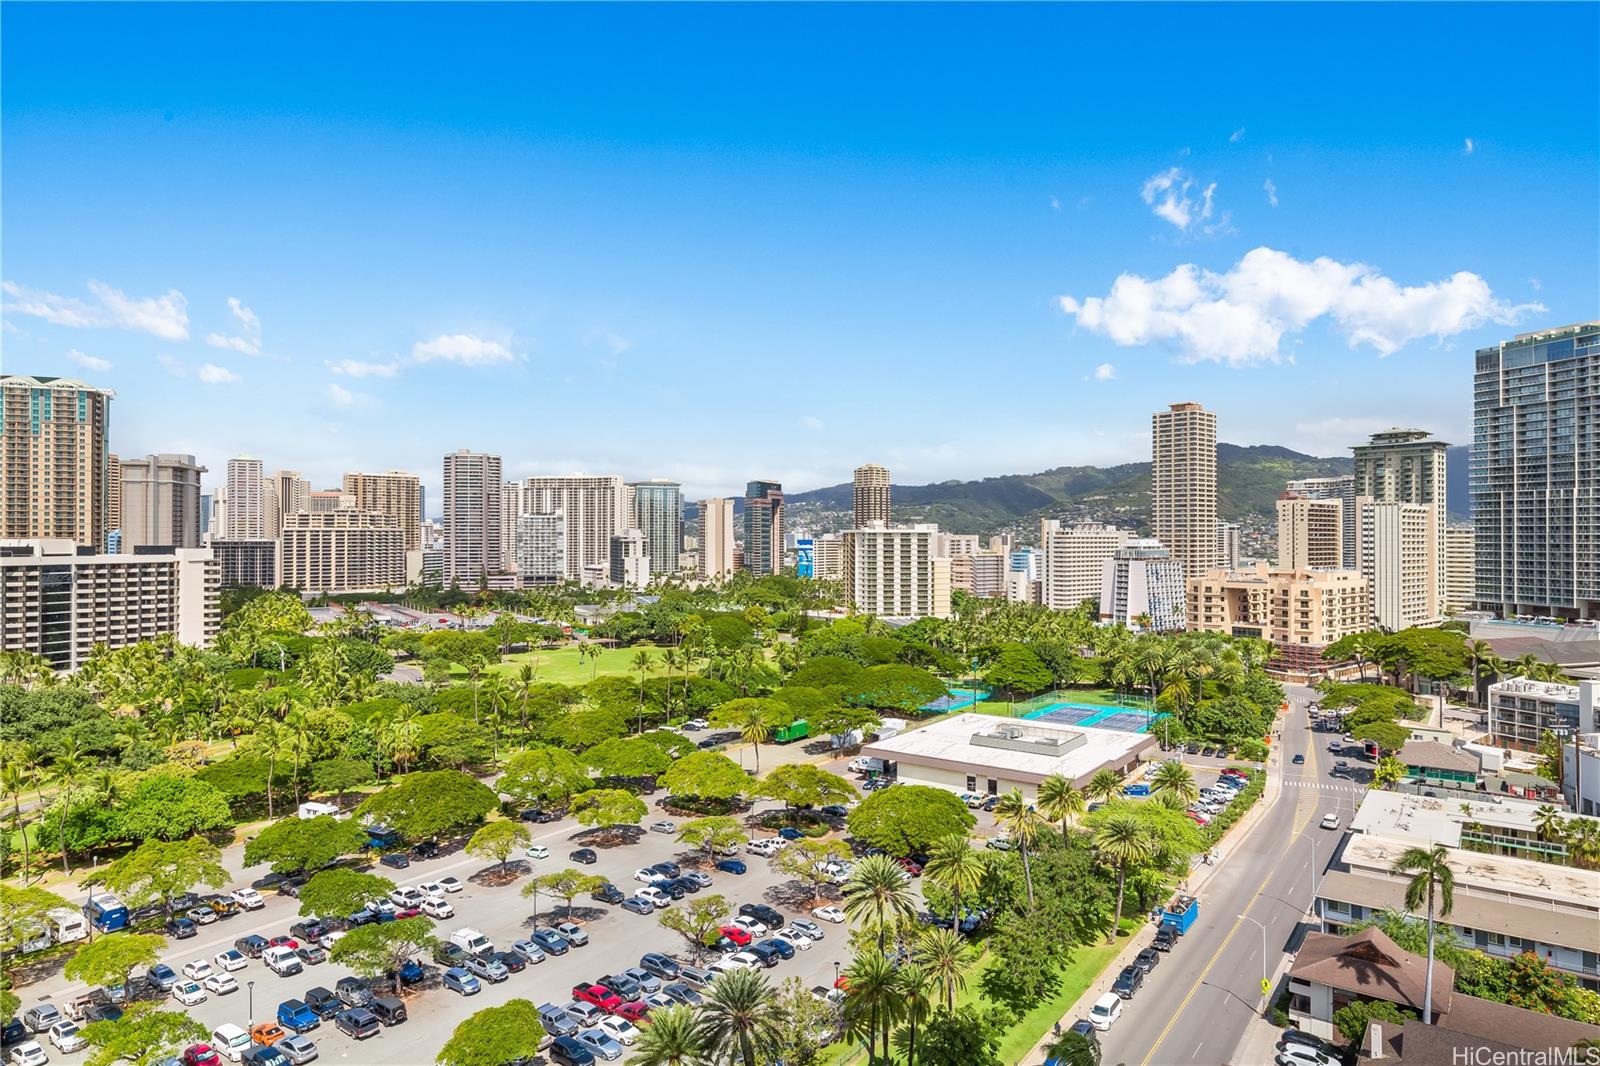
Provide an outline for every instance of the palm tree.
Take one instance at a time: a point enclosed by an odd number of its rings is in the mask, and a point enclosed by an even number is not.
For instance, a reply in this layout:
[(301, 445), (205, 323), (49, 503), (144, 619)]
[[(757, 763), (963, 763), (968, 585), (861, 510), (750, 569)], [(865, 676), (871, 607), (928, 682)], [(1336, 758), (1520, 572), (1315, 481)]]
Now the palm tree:
[(1546, 842), (1559, 842), (1564, 838), (1566, 825), (1561, 812), (1552, 805), (1544, 804), (1535, 809), (1534, 822), (1538, 838)]
[(895, 963), (880, 951), (860, 954), (846, 971), (846, 988), (845, 1015), (851, 1029), (866, 1036), (869, 1062), (876, 1061), (878, 1033), (883, 1033), (884, 1055), (888, 1055), (888, 1033), (904, 1000)]
[(884, 944), (887, 927), (914, 917), (917, 906), (905, 872), (889, 855), (873, 855), (862, 859), (851, 872), (843, 888), (843, 906), (847, 916), (867, 929), (876, 931), (880, 952)]
[(743, 741), (752, 745), (754, 754), (755, 770), (759, 775), (759, 743), (769, 740), (772, 732), (772, 723), (766, 711), (755, 703), (743, 708), (729, 723), (737, 728)]
[(89, 769), (88, 763), (79, 752), (76, 740), (69, 740), (63, 750), (54, 758), (51, 769), (52, 776), (61, 788), (61, 815), (59, 821), (61, 854), (64, 873), (71, 875), (66, 838), (67, 824), (71, 809), (72, 792)]
[(591, 681), (597, 676), (598, 660), (601, 653), (601, 647), (595, 642), (586, 640), (581, 642), (578, 647), (579, 657), (589, 659), (591, 663)]
[(1199, 790), (1191, 770), (1181, 762), (1169, 761), (1160, 765), (1152, 779), (1152, 791), (1157, 793), (1170, 792), (1182, 798), (1185, 803), (1191, 802), (1199, 796)]
[(1004, 828), (1020, 850), (1023, 865), (1030, 911), (1035, 903), (1031, 874), (1030, 846), (1037, 840), (1039, 830), (1044, 821), (1043, 817), (1028, 804), (1020, 789), (1014, 787), (999, 798), (994, 811), (996, 824)]
[(763, 976), (753, 970), (738, 970), (719, 975), (710, 985), (699, 1011), (697, 1034), (706, 1052), (752, 1066), (771, 1057), (782, 1040), (781, 1018), (770, 987)]
[(1471, 659), (1472, 701), (1475, 705), (1479, 701), (1480, 665), (1493, 657), (1493, 648), (1488, 642), (1480, 639), (1469, 639), (1466, 643), (1466, 650)]
[(1116, 867), (1118, 876), (1117, 898), (1113, 926), (1108, 930), (1107, 943), (1113, 943), (1119, 929), (1123, 905), (1127, 868), (1147, 859), (1156, 851), (1156, 843), (1143, 823), (1132, 811), (1116, 810), (1100, 823), (1094, 834), (1093, 843), (1103, 858)]
[(0, 791), (11, 798), (13, 803), (13, 828), (21, 837), (23, 852), (22, 883), (25, 888), (31, 876), (31, 861), (29, 839), (21, 818), (20, 805), (20, 796), (32, 787), (35, 770), (20, 759), (14, 758), (0, 767)]
[(1567, 833), (1566, 842), (1569, 859), (1577, 865), (1586, 869), (1594, 869), (1600, 862), (1600, 824), (1591, 818), (1578, 818)]
[(1047, 1059), (1062, 1066), (1099, 1066), (1101, 1060), (1098, 1046), (1082, 1033), (1075, 1030), (1071, 1030), (1062, 1035), (1047, 1050)]
[(685, 664), (686, 658), (675, 646), (664, 650), (660, 658), (663, 667), (667, 673), (666, 707), (669, 719), (672, 712), (672, 681), (678, 669)]
[(1064, 843), (1068, 836), (1068, 823), (1083, 816), (1087, 805), (1084, 793), (1073, 785), (1070, 779), (1060, 773), (1049, 775), (1037, 788), (1039, 811), (1047, 817), (1060, 822)]
[(694, 1008), (679, 1005), (652, 1011), (649, 1025), (640, 1027), (638, 1038), (628, 1062), (630, 1066), (697, 1066), (704, 1061), (704, 1048)]
[(898, 1034), (896, 1041), (906, 1052), (908, 1066), (915, 1066), (918, 1027), (929, 1013), (930, 997), (934, 984), (932, 977), (922, 966), (914, 962), (899, 967), (897, 984), (901, 999), (899, 1012), (906, 1022), (906, 1028)]
[(923, 932), (913, 952), (913, 956), (918, 964), (928, 975), (945, 1004), (946, 1009), (953, 1009), (955, 997), (965, 989), (965, 972), (973, 962), (973, 953), (957, 931), (934, 928)]
[(1102, 802), (1108, 802), (1113, 799), (1119, 794), (1122, 784), (1122, 779), (1117, 773), (1109, 768), (1103, 768), (1095, 773), (1091, 778), (1085, 790), (1087, 795), (1090, 799)]
[(935, 842), (923, 871), (925, 883), (939, 884), (952, 894), (953, 902), (953, 916), (954, 928), (959, 931), (961, 919), (961, 903), (963, 898), (971, 899), (976, 895), (988, 870), (988, 865), (981, 854), (972, 848), (964, 834), (952, 833)]
[(1435, 950), (1435, 930), (1434, 925), (1437, 899), (1439, 917), (1448, 917), (1453, 909), (1453, 872), (1449, 865), (1449, 850), (1442, 844), (1430, 848), (1416, 847), (1407, 849), (1391, 867), (1391, 872), (1414, 874), (1406, 888), (1405, 905), (1413, 913), (1426, 901), (1427, 935), (1427, 968), (1425, 974), (1425, 994), (1422, 1020), (1424, 1024), (1432, 1024), (1433, 963)]
[(638, 690), (638, 732), (643, 733), (642, 714), (646, 679), (648, 674), (654, 671), (655, 665), (655, 659), (646, 651), (642, 649), (636, 653), (631, 662), (631, 668), (638, 672), (639, 679)]

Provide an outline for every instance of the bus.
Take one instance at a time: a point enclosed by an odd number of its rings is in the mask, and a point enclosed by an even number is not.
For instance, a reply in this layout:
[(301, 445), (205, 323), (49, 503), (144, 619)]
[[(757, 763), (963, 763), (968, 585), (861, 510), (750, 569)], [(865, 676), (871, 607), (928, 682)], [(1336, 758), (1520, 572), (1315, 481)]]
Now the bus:
[(100, 933), (105, 933), (125, 929), (129, 922), (129, 910), (117, 895), (109, 893), (99, 893), (91, 896), (83, 908), (83, 913)]

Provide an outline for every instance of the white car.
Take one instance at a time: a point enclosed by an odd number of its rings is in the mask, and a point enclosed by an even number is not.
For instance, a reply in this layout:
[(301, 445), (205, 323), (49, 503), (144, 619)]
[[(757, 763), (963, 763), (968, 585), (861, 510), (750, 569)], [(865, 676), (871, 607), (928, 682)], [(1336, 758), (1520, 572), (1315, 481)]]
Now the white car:
[(736, 961), (739, 955), (744, 955), (753, 960), (755, 956), (750, 956), (746, 953), (741, 952), (736, 955), (727, 956), (714, 962), (708, 967), (708, 971), (714, 976), (751, 968), (742, 961)]
[(229, 973), (214, 973), (206, 978), (202, 983), (208, 993), (214, 995), (224, 995), (238, 991), (239, 986), (237, 980)]
[(1321, 819), (1320, 827), (1325, 830), (1339, 830), (1341, 823), (1339, 814), (1330, 812)]
[(419, 889), (412, 887), (396, 888), (389, 893), (389, 900), (398, 908), (420, 907), (425, 898), (423, 893)]
[(69, 1054), (81, 1050), (87, 1043), (76, 1024), (70, 1021), (61, 1021), (52, 1026), (49, 1031), (49, 1041), (62, 1053)]
[(647, 901), (660, 910), (669, 907), (672, 902), (671, 896), (659, 889), (647, 886), (635, 893), (636, 897)]
[(640, 1030), (624, 1018), (609, 1016), (599, 1022), (598, 1028), (620, 1044), (631, 1047), (638, 1039)]
[(825, 938), (824, 930), (808, 919), (801, 918), (792, 920), (789, 928), (806, 936), (815, 941), (819, 941)]
[(234, 891), (232, 894), (233, 900), (246, 910), (256, 910), (265, 907), (265, 902), (258, 892), (250, 888), (243, 888)]
[(1314, 1048), (1298, 1043), (1285, 1042), (1276, 1055), (1274, 1061), (1279, 1066), (1331, 1066), (1334, 1060), (1326, 1054)]
[(733, 919), (730, 924), (747, 932), (754, 938), (767, 936), (769, 929), (766, 925), (753, 917), (745, 916), (740, 916)]
[(193, 1006), (206, 1001), (208, 997), (205, 990), (199, 983), (192, 981), (183, 981), (175, 984), (172, 990), (172, 995), (175, 1000), (187, 1006)]
[(649, 868), (638, 868), (633, 875), (633, 880), (649, 885), (658, 879), (662, 879), (663, 875), (657, 871)]
[(703, 730), (709, 728), (709, 722), (703, 718), (696, 718), (688, 720), (684, 724), (684, 728), (692, 730)]
[(655, 992), (644, 997), (644, 1001), (651, 1010), (658, 1010), (681, 1005), (679, 1001), (664, 992)]
[(445, 892), (450, 893), (460, 892), (464, 888), (464, 884), (459, 880), (452, 876), (446, 876), (439, 879), (437, 883)]
[(215, 972), (211, 963), (201, 959), (186, 963), (182, 968), (183, 975), (195, 981), (203, 981)]
[(677, 828), (675, 822), (668, 820), (664, 820), (653, 823), (649, 826), (649, 830), (656, 833), (669, 834), (675, 833)]
[(532, 845), (527, 848), (525, 853), (526, 857), (534, 859), (546, 859), (550, 856), (550, 851), (548, 847), (544, 845)]
[(1121, 1014), (1123, 1001), (1116, 993), (1107, 992), (1096, 1000), (1089, 1011), (1088, 1020), (1097, 1031), (1108, 1031)]
[(790, 927), (779, 930), (774, 936), (783, 940), (799, 951), (809, 950), (813, 943), (810, 935), (796, 928)]
[(323, 934), (317, 941), (318, 945), (326, 951), (331, 951), (336, 943), (347, 934), (344, 930), (335, 930)]
[(437, 919), (448, 919), (453, 917), (455, 913), (451, 904), (442, 900), (427, 898), (422, 905), (421, 909), (425, 915)]
[(445, 887), (438, 882), (424, 882), (417, 886), (418, 890), (423, 894), (425, 898), (443, 900), (446, 893)]
[(816, 908), (811, 912), (814, 917), (827, 922), (838, 924), (846, 922), (847, 918), (845, 914), (840, 908), (831, 905)]
[(28, 1040), (10, 1049), (7, 1056), (8, 1066), (44, 1066), (49, 1060), (41, 1045), (36, 1040)]
[(217, 969), (228, 972), (244, 969), (248, 964), (248, 958), (241, 952), (236, 949), (227, 949), (217, 954), (213, 961)]

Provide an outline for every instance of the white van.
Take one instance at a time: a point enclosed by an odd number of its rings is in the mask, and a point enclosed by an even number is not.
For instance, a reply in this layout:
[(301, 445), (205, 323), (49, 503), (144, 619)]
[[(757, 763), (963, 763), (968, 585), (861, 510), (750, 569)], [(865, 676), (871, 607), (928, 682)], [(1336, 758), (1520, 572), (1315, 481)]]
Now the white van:
[(1121, 1016), (1123, 1000), (1117, 995), (1109, 991), (1095, 1001), (1089, 1012), (1088, 1020), (1098, 1032), (1109, 1030), (1115, 1021)]
[(323, 802), (308, 801), (300, 804), (297, 812), (300, 819), (307, 820), (324, 816), (337, 817), (340, 812), (337, 806)]
[(294, 950), (286, 946), (269, 947), (261, 953), (261, 959), (266, 966), (279, 976), (291, 976), (303, 972), (303, 963)]
[(212, 1032), (210, 1041), (214, 1049), (221, 1055), (234, 1062), (240, 1062), (245, 1051), (251, 1047), (252, 1042), (248, 1032), (233, 1023), (224, 1023)]
[(493, 951), (493, 944), (481, 931), (470, 927), (465, 927), (452, 932), (449, 937), (449, 942), (459, 947), (469, 955), (474, 956), (482, 956)]
[(52, 909), (46, 913), (50, 923), (52, 937), (56, 943), (69, 943), (89, 939), (89, 923), (82, 914), (70, 908), (60, 907)]

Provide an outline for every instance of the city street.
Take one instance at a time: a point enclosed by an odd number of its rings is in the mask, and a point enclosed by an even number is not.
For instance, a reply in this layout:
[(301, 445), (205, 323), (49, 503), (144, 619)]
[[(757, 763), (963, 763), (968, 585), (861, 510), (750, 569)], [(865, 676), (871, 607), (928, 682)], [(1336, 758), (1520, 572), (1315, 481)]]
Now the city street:
[[(1251, 1018), (1263, 1008), (1262, 978), (1271, 976), (1284, 951), (1294, 948), (1314, 894), (1315, 884), (1341, 836), (1317, 827), (1324, 813), (1339, 811), (1345, 827), (1364, 789), (1347, 779), (1329, 776), (1334, 759), (1325, 749), (1328, 735), (1311, 732), (1305, 706), (1316, 694), (1305, 686), (1286, 686), (1291, 708), (1281, 719), (1283, 732), (1273, 773), (1283, 775), (1285, 787), (1278, 801), (1208, 881), (1201, 895), (1201, 913), (1194, 927), (1156, 967), (1113, 1028), (1101, 1036), (1105, 1062), (1134, 1064), (1227, 1063)], [(1304, 766), (1289, 762), (1296, 753), (1306, 756)]]
[[(432, 1061), (457, 1024), (473, 1012), (516, 998), (566, 1005), (572, 985), (637, 965), (642, 954), (656, 950), (691, 965), (682, 936), (661, 926), (655, 917), (638, 915), (584, 898), (574, 900), (575, 917), (590, 935), (590, 944), (526, 969), (465, 999), (437, 986), (437, 965), (420, 993), (406, 997), (409, 1021), (358, 1044), (326, 1022), (311, 1034), (324, 1060), (344, 1059), (365, 1064), (414, 1064)], [(595, 833), (569, 821), (552, 826), (532, 826), (534, 841), (551, 847), (548, 860), (524, 860), (534, 876), (571, 866), (608, 878), (628, 895), (640, 885), (631, 878), (636, 868), (671, 859), (691, 870), (698, 854), (687, 853), (668, 835), (642, 831), (637, 842), (601, 847)], [(350, 971), (326, 962), (288, 979), (279, 977), (255, 959), (235, 974), (241, 990), (188, 1009), (210, 1029), (229, 1021), (241, 1025), (274, 1019), (278, 1003), (318, 985), (330, 988)], [(440, 938), (463, 926), (478, 928), (502, 949), (531, 932), (532, 901), (519, 894), (528, 875), (505, 887), (489, 888), (467, 881), (465, 889), (448, 897), (457, 917), (436, 923)], [(180, 972), (184, 962), (211, 958), (248, 932), (268, 936), (283, 933), (299, 918), (297, 900), (266, 891), (267, 907), (207, 925), (195, 939), (171, 943), (161, 959)], [(743, 903), (768, 902), (790, 918), (806, 916), (810, 904), (803, 887), (774, 873), (765, 859), (741, 853), (749, 872), (743, 876), (708, 870), (717, 883), (682, 902), (722, 893), (735, 911)], [(775, 984), (796, 976), (808, 987), (833, 984), (836, 964), (846, 961), (847, 926), (821, 923), (826, 938), (765, 973)], [(463, 880), (487, 866), (456, 851), (433, 861), (414, 862), (408, 870), (373, 869), (404, 886), (451, 874)], [(40, 1002), (60, 1002), (83, 989), (58, 977), (19, 989), (24, 1008)], [(539, 896), (540, 925), (567, 920), (561, 901)], [(567, 853), (577, 846), (595, 847), (600, 859), (594, 866), (569, 863)], [(81, 1063), (86, 1053), (62, 1055), (49, 1047), (52, 1062)], [(258, 868), (226, 887), (242, 887), (266, 871)], [(233, 848), (225, 855), (230, 869), (235, 869), (242, 849)], [(663, 817), (654, 809), (645, 824)]]

